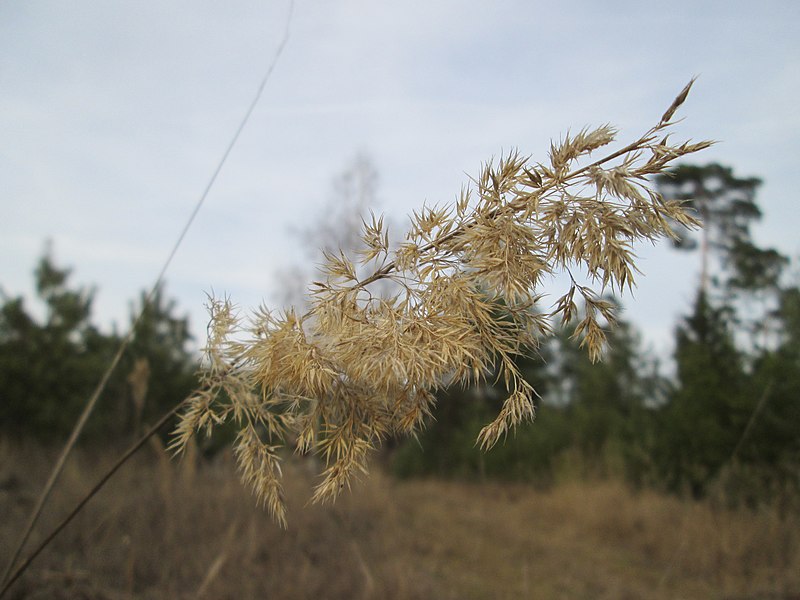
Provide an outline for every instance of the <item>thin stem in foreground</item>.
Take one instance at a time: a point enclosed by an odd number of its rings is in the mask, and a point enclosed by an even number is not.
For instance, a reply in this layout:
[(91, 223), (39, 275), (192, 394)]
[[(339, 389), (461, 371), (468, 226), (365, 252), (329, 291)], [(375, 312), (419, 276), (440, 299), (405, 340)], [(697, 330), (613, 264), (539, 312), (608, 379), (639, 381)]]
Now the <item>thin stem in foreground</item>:
[(289, 39), (290, 26), (294, 9), (294, 1), (290, 0), (289, 8), (283, 36), (251, 102), (229, 143), (173, 246), (128, 333), (120, 345), (116, 354), (103, 375), (93, 394), (87, 402), (66, 443), (38, 499), (35, 507), (3, 575), (2, 582), (6, 582), (27, 541), (35, 526), (69, 455), (73, 449), (109, 380), (134, 336), (137, 327), (143, 315), (162, 283), (167, 270), (212, 188), (228, 157), (233, 149), (259, 101), (268, 82)]
[(177, 414), (180, 409), (188, 402), (188, 397), (177, 404), (160, 418), (158, 422), (153, 426), (125, 452), (76, 505), (73, 509), (43, 540), (7, 579), (0, 591), (0, 599), (4, 596), (13, 584), (27, 569), (39, 555), (52, 541), (80, 512), (84, 507), (104, 486), (111, 478), (143, 445)]

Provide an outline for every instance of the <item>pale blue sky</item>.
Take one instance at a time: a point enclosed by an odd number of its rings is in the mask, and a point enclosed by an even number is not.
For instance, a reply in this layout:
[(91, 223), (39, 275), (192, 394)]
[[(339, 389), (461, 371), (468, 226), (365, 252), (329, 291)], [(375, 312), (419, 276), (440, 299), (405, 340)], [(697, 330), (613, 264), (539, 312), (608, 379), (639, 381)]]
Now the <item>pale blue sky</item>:
[[(537, 2), (296, 0), (288, 44), (261, 101), (167, 275), (168, 291), (191, 316), (194, 331), (203, 343), (205, 291), (227, 293), (245, 309), (273, 297), (277, 270), (302, 256), (288, 230), (319, 211), (330, 194), (332, 180), (358, 151), (370, 154), (379, 172), (380, 207), (402, 224), (404, 215), (424, 202), (450, 201), (483, 161), (513, 147), (544, 160), (549, 141), (569, 129), (612, 122), (628, 140), (650, 127), (692, 75), (700, 78), (681, 114), (680, 136), (721, 141), (696, 161), (731, 164), (739, 175), (765, 179), (759, 198), (766, 215), (756, 237), (794, 256), (800, 253), (796, 164), (800, 154), (800, 3), (791, 0), (766, 2)], [(129, 301), (150, 286), (247, 107), (281, 39), (289, 2), (67, 2), (5, 0), (0, 8), (0, 283), (7, 294), (30, 292), (32, 269), (47, 237), (53, 240), (57, 261), (75, 268), (74, 281), (97, 285), (96, 314), (101, 322), (126, 324)], [(696, 261), (663, 248), (641, 248), (643, 276), (635, 299), (625, 298), (627, 313), (657, 350), (668, 351), (675, 320), (688, 309), (697, 275)]]

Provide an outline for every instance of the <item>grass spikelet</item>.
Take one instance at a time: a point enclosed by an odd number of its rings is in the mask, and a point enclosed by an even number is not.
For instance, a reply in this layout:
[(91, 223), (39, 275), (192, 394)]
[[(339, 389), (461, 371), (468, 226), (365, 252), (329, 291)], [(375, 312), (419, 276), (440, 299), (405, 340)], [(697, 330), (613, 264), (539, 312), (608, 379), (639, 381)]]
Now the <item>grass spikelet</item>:
[[(650, 177), (667, 169), (674, 160), (708, 147), (709, 142), (675, 144), (668, 139), (673, 115), (687, 97), (692, 81), (674, 100), (657, 125), (633, 142), (590, 163), (589, 156), (612, 143), (617, 133), (609, 124), (552, 142), (547, 163), (537, 163), (515, 151), (488, 162), (452, 206), (429, 206), (413, 212), (409, 232), (393, 252), (382, 216), (363, 221), (362, 248), (350, 257), (341, 252), (325, 252), (321, 279), (313, 283), (308, 312), (302, 316), (290, 310), (279, 316), (261, 308), (243, 327), (229, 301), (212, 300), (206, 391), (192, 400), (177, 430), (172, 448), (181, 449), (194, 432), (233, 420), (239, 429), (235, 450), (243, 477), (279, 523), (285, 523), (279, 456), (282, 446), (293, 445), (296, 451), (317, 453), (327, 465), (312, 500), (332, 501), (356, 474), (366, 474), (369, 453), (391, 434), (414, 435), (435, 410), (435, 393), (447, 384), (471, 385), (491, 376), (504, 384), (509, 394), (496, 419), (482, 430), (477, 443), (487, 450), (520, 423), (535, 418), (534, 391), (514, 366), (517, 355), (534, 351), (555, 323), (574, 319), (582, 300), (585, 315), (574, 331), (593, 361), (601, 359), (607, 328), (614, 325), (614, 306), (601, 298), (607, 290), (633, 289), (636, 270), (634, 244), (674, 235), (668, 223), (698, 224), (679, 203), (665, 201), (650, 188)], [(540, 290), (545, 276), (568, 271), (572, 285), (550, 306)]]

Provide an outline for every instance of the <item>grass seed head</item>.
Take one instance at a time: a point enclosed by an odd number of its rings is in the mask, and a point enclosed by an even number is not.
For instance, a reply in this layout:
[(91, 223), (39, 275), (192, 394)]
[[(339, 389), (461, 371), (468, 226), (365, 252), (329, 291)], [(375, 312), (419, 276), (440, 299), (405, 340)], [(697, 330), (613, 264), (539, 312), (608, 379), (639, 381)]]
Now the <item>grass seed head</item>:
[[(487, 450), (520, 423), (534, 419), (534, 390), (517, 369), (515, 358), (535, 350), (542, 338), (552, 333), (554, 322), (569, 323), (584, 306), (575, 334), (594, 361), (601, 358), (608, 328), (614, 324), (614, 305), (601, 299), (604, 291), (633, 287), (636, 270), (633, 244), (672, 236), (671, 221), (694, 227), (697, 223), (679, 203), (666, 202), (650, 188), (650, 177), (665, 170), (675, 160), (708, 147), (709, 142), (674, 144), (664, 132), (688, 94), (694, 79), (679, 94), (656, 125), (632, 143), (586, 165), (586, 157), (614, 140), (616, 132), (610, 125), (582, 131), (550, 146), (548, 165), (533, 162), (516, 151), (488, 163), (452, 207), (436, 206), (414, 211), (405, 240), (392, 252), (383, 219), (374, 215), (363, 221), (362, 249), (350, 257), (342, 252), (325, 252), (321, 280), (314, 282), (309, 312), (301, 316), (290, 310), (278, 317), (262, 309), (244, 326), (229, 301), (212, 300), (204, 388), (193, 397), (176, 431), (173, 448), (183, 448), (193, 433), (233, 420), (239, 432), (235, 448), (242, 476), (281, 525), (285, 522), (280, 463), (280, 448), (292, 444), (298, 452), (316, 452), (327, 466), (312, 498), (317, 501), (333, 500), (356, 474), (366, 474), (369, 453), (391, 434), (414, 435), (433, 414), (436, 392), (447, 385), (471, 385), (492, 375), (509, 393), (496, 419), (481, 431), (477, 442)], [(544, 276), (567, 271), (572, 283), (551, 307), (545, 304), (541, 289)], [(579, 284), (572, 272), (580, 273), (594, 286)], [(371, 265), (373, 274), (358, 278)]]

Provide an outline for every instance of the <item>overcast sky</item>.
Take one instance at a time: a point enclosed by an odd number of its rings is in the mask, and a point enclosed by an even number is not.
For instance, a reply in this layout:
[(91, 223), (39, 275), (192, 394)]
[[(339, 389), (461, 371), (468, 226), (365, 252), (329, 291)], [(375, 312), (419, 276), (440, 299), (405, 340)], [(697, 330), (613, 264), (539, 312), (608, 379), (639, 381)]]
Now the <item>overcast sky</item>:
[[(287, 44), (257, 108), (167, 274), (168, 292), (190, 316), (200, 345), (205, 337), (205, 292), (227, 293), (245, 309), (275, 298), (277, 270), (303, 257), (289, 231), (320, 211), (331, 194), (331, 182), (359, 151), (369, 155), (379, 171), (379, 207), (403, 225), (403, 215), (424, 203), (451, 201), (481, 162), (513, 147), (544, 161), (549, 142), (569, 129), (612, 122), (628, 141), (651, 127), (691, 76), (700, 76), (682, 112), (681, 137), (721, 141), (696, 160), (731, 165), (738, 175), (764, 178), (758, 199), (766, 215), (756, 239), (797, 257), (800, 202), (796, 189), (800, 143), (800, 3), (795, 0), (753, 2), (531, 1), (456, 1), (296, 0)], [(248, 106), (280, 42), (289, 12), (289, 1), (72, 2), (4, 0), (0, 6), (0, 285), (7, 294), (31, 293), (33, 266), (50, 238), (58, 264), (74, 267), (73, 282), (97, 285), (95, 313), (100, 323), (126, 325), (130, 300), (151, 285)], [(641, 248), (643, 276), (635, 298), (624, 298), (627, 313), (657, 351), (669, 351), (671, 328), (689, 308), (697, 278), (697, 260), (666, 249)]]

